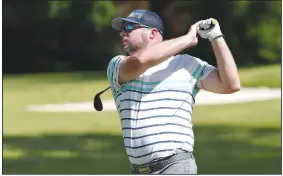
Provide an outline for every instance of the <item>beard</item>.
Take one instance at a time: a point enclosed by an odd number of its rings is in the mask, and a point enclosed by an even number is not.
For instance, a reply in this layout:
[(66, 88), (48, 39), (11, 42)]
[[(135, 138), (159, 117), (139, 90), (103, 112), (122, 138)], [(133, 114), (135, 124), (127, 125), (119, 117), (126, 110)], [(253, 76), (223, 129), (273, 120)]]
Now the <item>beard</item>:
[(126, 53), (124, 54), (128, 56), (146, 47), (148, 43), (148, 42), (145, 37), (142, 37), (142, 42), (139, 43), (135, 45), (131, 43), (126, 43), (128, 44), (124, 45), (123, 52)]
[(123, 51), (128, 57), (129, 55), (137, 50), (137, 46), (136, 48), (135, 46), (131, 44), (128, 44), (124, 46)]

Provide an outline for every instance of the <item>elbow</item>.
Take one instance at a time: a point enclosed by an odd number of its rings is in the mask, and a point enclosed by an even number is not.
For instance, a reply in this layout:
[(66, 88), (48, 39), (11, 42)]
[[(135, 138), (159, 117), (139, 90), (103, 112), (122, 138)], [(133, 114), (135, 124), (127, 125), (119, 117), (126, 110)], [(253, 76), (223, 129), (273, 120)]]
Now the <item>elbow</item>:
[(230, 93), (234, 93), (240, 91), (241, 87), (241, 85), (240, 84), (236, 84), (230, 87)]
[(132, 70), (135, 71), (141, 68), (142, 68), (142, 67), (144, 64), (144, 60), (139, 57), (134, 57), (132, 56), (129, 60), (130, 65)]
[(156, 60), (149, 58), (141, 56), (140, 56), (136, 58), (135, 57), (137, 67), (140, 68), (146, 68), (146, 69), (154, 66), (158, 64), (156, 61)]
[(224, 92), (227, 94), (235, 93), (236, 92), (240, 91), (241, 88), (240, 81), (236, 81), (232, 83), (227, 86), (226, 87)]
[(128, 62), (130, 66), (128, 69), (132, 71), (130, 72), (137, 73), (137, 72), (141, 73), (145, 71), (150, 67), (151, 67), (151, 65), (152, 63), (147, 61), (147, 60), (142, 57), (139, 56), (135, 57), (131, 56), (133, 57), (130, 57), (129, 62)]

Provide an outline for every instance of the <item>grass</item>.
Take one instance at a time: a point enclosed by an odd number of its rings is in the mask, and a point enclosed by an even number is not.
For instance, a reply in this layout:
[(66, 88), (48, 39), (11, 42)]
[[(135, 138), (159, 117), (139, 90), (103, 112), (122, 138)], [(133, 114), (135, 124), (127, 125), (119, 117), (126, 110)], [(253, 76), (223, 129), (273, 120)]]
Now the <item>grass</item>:
[[(37, 103), (41, 102), (46, 103), (53, 102), (51, 103), (61, 102), (66, 100), (71, 101), (87, 101), (92, 100), (94, 94), (109, 86), (106, 77), (106, 73), (82, 72), (77, 73), (51, 74), (26, 75), (18, 76), (4, 76), (3, 89), (6, 93), (7, 90), (13, 94), (17, 93), (19, 99), (26, 97), (25, 92), (21, 91), (24, 89), (29, 93), (29, 99), (32, 99), (32, 102)], [(247, 69), (247, 68), (240, 69), (239, 71), (241, 82), (242, 87), (262, 87), (281, 88), (281, 65), (272, 65), (270, 66), (266, 66), (251, 68)], [(106, 98), (112, 98), (109, 90), (101, 97)], [(45, 96), (40, 100), (37, 96)], [(80, 96), (73, 96), (78, 94)]]
[(244, 68), (239, 70), (241, 81), (242, 86), (247, 87), (262, 87), (260, 86), (267, 87), (275, 88), (277, 87), (281, 87), (281, 65), (270, 65), (268, 66), (259, 66), (251, 68)]
[[(31, 112), (26, 111), (25, 107), (30, 104), (57, 103), (69, 101), (91, 101), (93, 94), (109, 85), (103, 76), (98, 76), (82, 73), (72, 74), (52, 75), (4, 77), (3, 108), (3, 174), (130, 174), (129, 162), (126, 156), (121, 135), (120, 121), (116, 112), (81, 112), (59, 113)], [(281, 112), (280, 99), (259, 102), (211, 106), (197, 106), (194, 111), (193, 118), (195, 137), (195, 155), (198, 166), (199, 174), (281, 174), (281, 120), (280, 116)], [(109, 90), (102, 98), (111, 98)], [(256, 74), (245, 70), (239, 74), (246, 73)], [(251, 78), (248, 74), (245, 78)]]
[[(27, 112), (22, 110), (10, 108), (11, 109), (4, 109), (10, 116), (4, 115), (3, 159), (3, 170), (5, 174), (130, 174), (129, 169), (129, 163), (125, 153), (120, 127), (120, 123), (116, 112), (60, 113)], [(269, 101), (217, 106), (204, 106), (196, 107), (193, 118), (194, 122), (195, 140), (195, 155), (200, 174), (281, 174), (281, 143), (280, 100), (271, 100)]]

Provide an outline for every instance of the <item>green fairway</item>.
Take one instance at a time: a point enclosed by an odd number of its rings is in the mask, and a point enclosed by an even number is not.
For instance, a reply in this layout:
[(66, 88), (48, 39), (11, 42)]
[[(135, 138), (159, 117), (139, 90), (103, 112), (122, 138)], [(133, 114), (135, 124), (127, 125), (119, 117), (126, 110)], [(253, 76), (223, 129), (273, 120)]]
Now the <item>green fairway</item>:
[[(99, 76), (80, 73), (75, 74), (66, 74), (48, 75), (4, 77), (3, 90), (3, 174), (130, 174), (130, 165), (126, 155), (121, 134), (120, 120), (116, 112), (58, 112), (54, 113), (40, 112), (29, 112), (25, 110), (26, 106), (33, 104), (58, 103), (74, 101), (92, 101), (92, 96), (98, 91), (109, 85), (103, 76)], [(199, 174), (281, 174), (281, 112), (280, 99), (248, 103), (211, 106), (198, 106), (194, 108), (193, 118), (195, 137), (195, 154)], [(101, 98), (111, 98), (110, 90)], [(241, 72), (244, 76), (247, 71)], [(245, 79), (250, 78), (248, 74)]]
[(262, 87), (260, 86), (267, 87), (281, 87), (281, 65), (272, 65), (268, 66), (263, 66), (251, 68), (248, 68), (240, 69), (239, 72), (241, 80), (241, 83), (243, 87)]

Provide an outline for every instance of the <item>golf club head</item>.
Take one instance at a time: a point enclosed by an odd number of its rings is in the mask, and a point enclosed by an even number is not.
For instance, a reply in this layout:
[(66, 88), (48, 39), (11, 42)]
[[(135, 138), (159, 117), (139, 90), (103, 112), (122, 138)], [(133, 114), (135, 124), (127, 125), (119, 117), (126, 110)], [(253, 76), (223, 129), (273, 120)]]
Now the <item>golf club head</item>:
[(102, 94), (109, 89), (110, 89), (110, 86), (108, 87), (95, 95), (93, 103), (94, 108), (98, 111), (102, 111), (103, 110), (103, 106), (100, 96)]
[(93, 103), (94, 108), (98, 111), (102, 111), (103, 110), (103, 106), (102, 102), (100, 98), (100, 94), (96, 94), (94, 98), (94, 103), (93, 101), (94, 105)]

